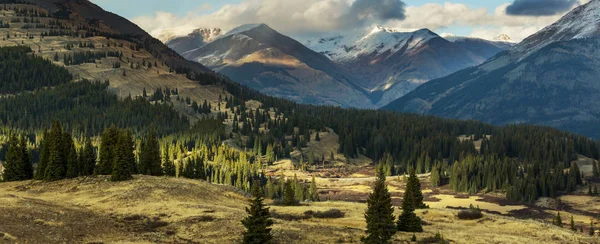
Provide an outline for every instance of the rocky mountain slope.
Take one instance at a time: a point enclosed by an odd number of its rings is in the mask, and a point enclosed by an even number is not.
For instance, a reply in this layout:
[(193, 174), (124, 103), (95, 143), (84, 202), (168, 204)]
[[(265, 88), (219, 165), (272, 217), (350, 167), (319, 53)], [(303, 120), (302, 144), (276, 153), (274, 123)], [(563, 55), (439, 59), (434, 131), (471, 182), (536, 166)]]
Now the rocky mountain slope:
[(365, 31), (352, 31), (317, 40), (309, 40), (305, 42), (308, 47), (326, 55), (335, 62), (348, 70), (355, 76), (362, 86), (367, 87), (371, 92), (371, 98), (377, 106), (383, 106), (413, 90), (418, 86), (430, 80), (444, 76), (461, 69), (479, 64), (495, 54), (508, 48), (505, 43), (497, 43), (490, 41), (477, 41), (473, 39), (465, 38), (460, 41), (446, 39), (427, 29), (423, 29), (412, 32), (403, 32), (399, 30), (379, 26), (375, 26)]
[[(426, 29), (410, 32), (403, 32), (394, 29), (377, 26), (364, 30), (353, 31), (315, 39), (309, 38), (302, 41), (303, 46), (291, 38), (282, 35), (265, 25), (250, 25), (241, 26), (215, 38), (213, 43), (206, 43), (204, 36), (193, 33), (187, 36), (168, 40), (166, 44), (188, 59), (199, 62), (254, 88), (260, 89), (270, 94), (306, 103), (335, 105), (365, 108), (381, 107), (411, 91), (419, 85), (432, 79), (441, 77), (461, 69), (479, 64), (488, 58), (510, 47), (510, 43), (467, 38), (447, 40)], [(314, 52), (327, 56), (328, 62)], [(286, 62), (287, 70), (281, 69)], [(246, 32), (262, 37), (250, 36)], [(251, 55), (260, 50), (261, 54)], [(289, 72), (291, 66), (295, 74)], [(314, 57), (307, 60), (308, 55)]]
[(234, 80), (269, 95), (273, 95), (304, 103), (315, 104), (325, 104), (346, 107), (355, 107), (370, 108), (374, 107), (368, 97), (368, 92), (355, 82), (353, 77), (349, 76), (347, 71), (334, 63), (325, 56), (315, 52), (291, 38), (281, 34), (264, 24), (241, 26), (230, 31), (210, 43), (182, 54), (186, 59), (198, 62), (230, 77)]
[(597, 78), (600, 74), (600, 37), (600, 0), (594, 0), (575, 9), (553, 24), (526, 39), (508, 51), (494, 57), (479, 66), (462, 70), (443, 78), (431, 81), (412, 92), (388, 105), (384, 109), (464, 119), (477, 119), (496, 124), (525, 123), (547, 125), (595, 137), (600, 137), (598, 126), (600, 119), (600, 84)]
[(217, 28), (211, 28), (213, 29), (205, 28), (201, 28), (195, 30), (191, 33), (185, 36), (177, 37), (168, 37), (164, 40), (165, 44), (175, 51), (181, 53), (189, 51), (205, 45), (211, 42), (223, 34), (221, 29)]

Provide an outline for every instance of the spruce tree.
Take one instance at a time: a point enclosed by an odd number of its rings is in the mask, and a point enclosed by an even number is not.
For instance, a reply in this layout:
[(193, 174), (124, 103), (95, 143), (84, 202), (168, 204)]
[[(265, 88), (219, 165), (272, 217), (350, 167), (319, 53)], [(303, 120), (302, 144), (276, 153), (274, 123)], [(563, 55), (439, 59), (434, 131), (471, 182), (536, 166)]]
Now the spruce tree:
[(63, 132), (62, 128), (58, 122), (54, 122), (51, 127), (49, 134), (49, 137), (47, 141), (49, 154), (48, 159), (47, 166), (45, 170), (45, 175), (44, 179), (50, 181), (64, 179), (66, 175), (66, 164), (67, 160), (66, 149), (65, 143), (66, 144), (65, 136), (66, 132)]
[(64, 151), (66, 158), (66, 177), (69, 178), (74, 178), (79, 176), (80, 175), (80, 171), (76, 150), (71, 135), (67, 133), (63, 133), (64, 147)]
[(49, 153), (49, 147), (47, 142), (49, 139), (49, 134), (47, 130), (45, 130), (43, 134), (43, 137), (40, 143), (40, 157), (37, 168), (35, 174), (35, 179), (38, 180), (42, 180), (45, 178), (45, 174), (48, 163)]
[(131, 171), (131, 159), (133, 158), (133, 154), (132, 139), (129, 133), (122, 132), (117, 134), (119, 135), (116, 146), (114, 149), (114, 160), (111, 178), (112, 181), (121, 181), (128, 180), (132, 178)]
[(414, 203), (415, 205), (414, 194), (408, 191), (405, 191), (402, 206), (402, 214), (398, 217), (397, 226), (398, 230), (404, 232), (423, 232), (421, 220), (414, 212), (415, 210)]
[(410, 172), (409, 176), (407, 180), (405, 195), (406, 195), (408, 191), (408, 194), (412, 195), (412, 198), (414, 202), (412, 206), (416, 209), (420, 209), (427, 208), (427, 207), (423, 202), (423, 196), (421, 188), (421, 185), (414, 169), (411, 169)]
[(289, 180), (287, 180), (284, 185), (283, 200), (283, 205), (288, 206), (293, 206), (297, 205), (297, 203), (294, 190), (292, 184), (293, 183)]
[(558, 212), (554, 220), (554, 225), (555, 225), (562, 228), (562, 219), (560, 215), (560, 212)]
[(111, 175), (114, 167), (116, 146), (120, 138), (119, 131), (113, 124), (112, 126), (104, 131), (102, 135), (101, 142), (99, 150), (99, 162), (94, 172), (99, 175)]
[(169, 154), (167, 146), (165, 149), (164, 156), (164, 163), (163, 165), (164, 175), (168, 176), (172, 176), (172, 177), (176, 176), (176, 168), (174, 164), (170, 159)]
[(570, 229), (573, 231), (577, 231), (574, 220), (573, 215), (571, 215), (570, 222)]
[(593, 176), (596, 177), (600, 177), (600, 170), (597, 162), (594, 159), (593, 164)]
[(163, 172), (161, 164), (160, 146), (155, 132), (154, 126), (152, 126), (148, 135), (142, 144), (140, 156), (139, 170), (141, 174), (151, 175), (156, 176), (160, 176)]
[(310, 186), (309, 190), (310, 200), (314, 202), (319, 201), (318, 193), (317, 188), (315, 177), (314, 174), (312, 177)]
[(430, 180), (433, 187), (437, 187), (439, 186), (441, 181), (440, 176), (440, 172), (437, 164), (436, 164), (432, 167), (431, 172)]
[(93, 174), (96, 164), (96, 153), (92, 145), (91, 140), (90, 138), (87, 138), (84, 143), (84, 145), (80, 152), (79, 158), (80, 158), (81, 175), (87, 176)]
[(255, 181), (253, 185), (252, 195), (254, 196), (249, 208), (245, 208), (248, 216), (241, 221), (246, 230), (243, 234), (243, 243), (248, 244), (259, 244), (272, 243), (273, 238), (270, 232), (271, 230), (270, 226), (273, 224), (270, 214), (269, 209), (264, 206), (263, 199), (263, 194), (258, 181)]
[(25, 180), (33, 179), (34, 174), (33, 163), (32, 165), (31, 155), (27, 147), (27, 139), (25, 136), (21, 136), (20, 144), (19, 148), (21, 151), (21, 165)]
[(385, 173), (381, 167), (378, 171), (378, 177), (374, 185), (374, 188), (367, 201), (367, 209), (365, 213), (365, 217), (367, 225), (366, 236), (362, 238), (362, 243), (391, 243), (391, 239), (396, 231), (396, 227), (394, 223), (393, 207), (390, 194), (387, 187)]
[(595, 232), (593, 222), (593, 218), (590, 222), (590, 226), (589, 233), (590, 236), (594, 236)]
[(20, 148), (20, 143), (16, 136), (12, 135), (9, 140), (8, 149), (5, 156), (6, 160), (5, 165), (4, 163), (3, 181), (18, 181), (25, 180), (25, 172), (23, 171), (22, 162), (21, 162), (23, 158), (22, 154), (22, 150)]

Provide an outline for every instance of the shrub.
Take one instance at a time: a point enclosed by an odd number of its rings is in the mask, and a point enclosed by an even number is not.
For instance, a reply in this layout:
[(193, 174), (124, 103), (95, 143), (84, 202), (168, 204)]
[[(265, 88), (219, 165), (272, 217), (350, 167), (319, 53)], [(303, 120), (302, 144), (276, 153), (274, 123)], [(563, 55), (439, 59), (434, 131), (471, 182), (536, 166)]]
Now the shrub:
[(305, 219), (311, 218), (311, 216), (303, 215), (288, 214), (280, 213), (275, 212), (277, 211), (272, 210), (271, 212), (270, 210), (271, 217), (278, 219), (289, 221), (297, 221)]
[(317, 212), (310, 210), (305, 212), (304, 214), (307, 216), (311, 216), (315, 218), (343, 218), (345, 215), (345, 213), (338, 209), (329, 209), (331, 210), (323, 211), (315, 211)]
[(458, 213), (457, 217), (462, 220), (472, 220), (479, 219), (483, 217), (483, 215), (480, 209), (470, 208), (468, 209), (462, 210)]

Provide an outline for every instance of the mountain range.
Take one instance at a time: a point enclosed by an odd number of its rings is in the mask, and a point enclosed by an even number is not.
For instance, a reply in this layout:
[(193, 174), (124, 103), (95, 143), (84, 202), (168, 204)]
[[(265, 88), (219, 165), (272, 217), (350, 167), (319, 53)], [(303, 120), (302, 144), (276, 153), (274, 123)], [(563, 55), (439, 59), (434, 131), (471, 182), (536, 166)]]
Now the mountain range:
[(270, 95), (278, 96), (302, 103), (335, 105), (344, 107), (379, 108), (415, 89), (419, 85), (436, 78), (444, 76), (464, 68), (477, 65), (494, 55), (511, 47), (513, 43), (505, 41), (490, 41), (472, 38), (444, 38), (427, 29), (408, 32), (377, 26), (368, 29), (351, 31), (318, 38), (303, 38), (299, 41), (284, 35), (264, 24), (247, 24), (223, 34), (220, 29), (199, 29), (185, 36), (175, 37), (164, 35), (163, 42), (189, 60), (196, 61), (241, 83)]
[(546, 125), (595, 137), (600, 137), (597, 125), (600, 121), (600, 84), (598, 80), (600, 73), (600, 38), (600, 1), (594, 0), (586, 4), (578, 7), (553, 24), (532, 35), (510, 49), (495, 56), (478, 66), (465, 69), (442, 78), (430, 81), (403, 97), (387, 105), (384, 109), (463, 119), (475, 119), (496, 124), (526, 123)]

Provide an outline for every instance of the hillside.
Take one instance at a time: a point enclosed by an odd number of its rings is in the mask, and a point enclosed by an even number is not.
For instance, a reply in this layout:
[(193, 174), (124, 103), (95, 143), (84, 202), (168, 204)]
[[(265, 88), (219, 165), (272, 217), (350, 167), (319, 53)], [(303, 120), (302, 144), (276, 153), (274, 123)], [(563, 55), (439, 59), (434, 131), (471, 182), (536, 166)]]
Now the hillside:
[(552, 25), (531, 36), (508, 51), (495, 56), (481, 65), (463, 70), (442, 78), (427, 83), (408, 95), (389, 104), (384, 109), (463, 119), (475, 119), (499, 125), (505, 124), (522, 123), (545, 125), (598, 138), (598, 123), (600, 119), (598, 109), (598, 92), (600, 88), (596, 78), (600, 73), (597, 47), (600, 43), (596, 29), (600, 20), (596, 14), (600, 8), (600, 1), (594, 0), (575, 9)]
[[(173, 68), (186, 68), (200, 72), (213, 72), (198, 64), (183, 60), (181, 57), (128, 21), (120, 17), (106, 12), (87, 1), (65, 1), (63, 7), (72, 10), (71, 19), (56, 21), (52, 18), (44, 17), (38, 18), (40, 23), (24, 23), (26, 17), (16, 13), (13, 8), (34, 10), (44, 12), (49, 10), (31, 5), (10, 5), (8, 10), (1, 10), (0, 21), (10, 24), (10, 28), (0, 28), (0, 35), (4, 37), (0, 42), (0, 47), (23, 45), (32, 47), (35, 55), (51, 60), (56, 64), (66, 67), (77, 80), (86, 79), (94, 81), (110, 81), (110, 90), (122, 98), (129, 96), (142, 96), (145, 89), (149, 95), (158, 89), (178, 89), (179, 95), (201, 103), (206, 99), (213, 104), (218, 103), (219, 96), (224, 97), (230, 95), (217, 85), (200, 85), (198, 81), (188, 79), (185, 74), (177, 74)], [(116, 53), (123, 57), (112, 55), (103, 55), (94, 60), (75, 65), (67, 65), (64, 60), (66, 56), (82, 54)], [(77, 35), (71, 30), (81, 24), (88, 26), (86, 31), (80, 31)], [(41, 6), (49, 8), (50, 12), (56, 10), (57, 5), (48, 5), (46, 1), (40, 1)], [(199, 116), (186, 109), (178, 109), (183, 113), (194, 119)], [(98, 22), (101, 17), (102, 21)]]

